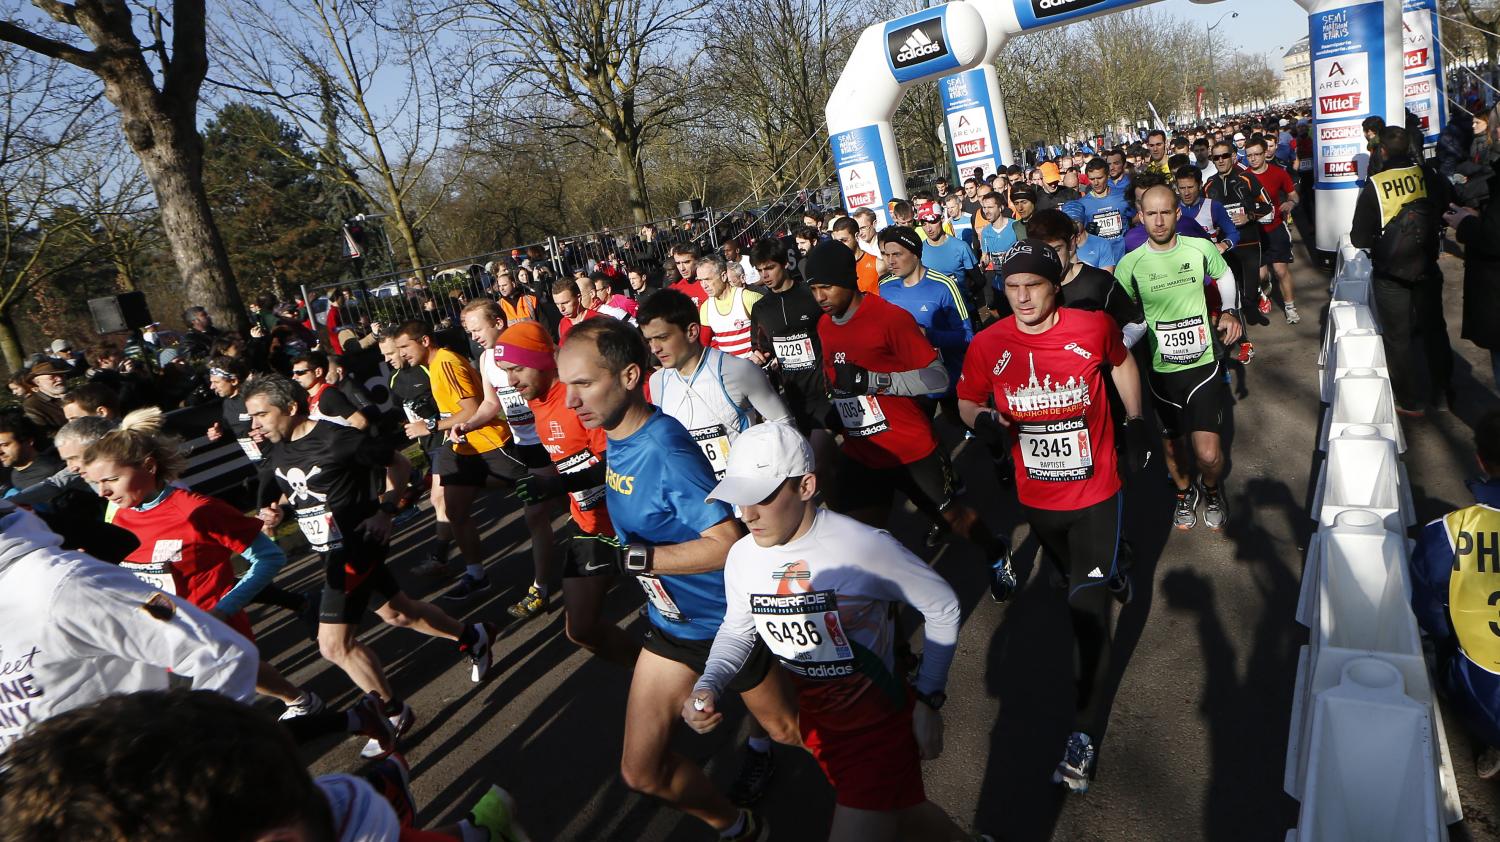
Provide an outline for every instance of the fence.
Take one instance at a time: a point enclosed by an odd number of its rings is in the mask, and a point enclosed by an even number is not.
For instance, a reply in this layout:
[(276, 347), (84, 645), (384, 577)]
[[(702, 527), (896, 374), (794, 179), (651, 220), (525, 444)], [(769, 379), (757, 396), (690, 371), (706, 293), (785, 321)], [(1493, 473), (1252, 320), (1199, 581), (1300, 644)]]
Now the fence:
[(1287, 841), (1354, 840), (1365, 842), (1448, 839), (1447, 826), (1463, 817), (1441, 716), (1410, 603), (1407, 531), (1416, 524), (1409, 484), (1400, 456), (1406, 446), (1394, 404), (1378, 321), (1372, 309), (1370, 263), (1365, 254), (1348, 246), (1346, 237), (1335, 277), (1322, 354), (1321, 400), (1327, 406), (1317, 440), (1324, 453), (1310, 513), (1318, 525), (1308, 549), (1296, 619), (1310, 629), (1310, 641), (1299, 654), (1283, 788), (1301, 803), (1297, 828), (1288, 832)]

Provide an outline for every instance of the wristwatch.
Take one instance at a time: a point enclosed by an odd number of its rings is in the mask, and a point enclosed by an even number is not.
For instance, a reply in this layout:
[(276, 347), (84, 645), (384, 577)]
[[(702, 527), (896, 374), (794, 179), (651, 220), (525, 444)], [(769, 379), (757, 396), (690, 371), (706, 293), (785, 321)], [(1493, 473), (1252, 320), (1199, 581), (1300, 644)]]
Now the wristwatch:
[(627, 573), (641, 574), (649, 572), (650, 564), (650, 545), (632, 543), (627, 547), (624, 559), (624, 566)]
[(940, 710), (947, 701), (947, 696), (945, 692), (939, 691), (932, 693), (925, 693), (919, 690), (914, 690), (914, 694), (916, 699), (935, 711)]
[(1237, 320), (1239, 317), (1239, 310), (1236, 308), (1224, 308), (1220, 310), (1221, 315), (1227, 314), (1234, 316)]

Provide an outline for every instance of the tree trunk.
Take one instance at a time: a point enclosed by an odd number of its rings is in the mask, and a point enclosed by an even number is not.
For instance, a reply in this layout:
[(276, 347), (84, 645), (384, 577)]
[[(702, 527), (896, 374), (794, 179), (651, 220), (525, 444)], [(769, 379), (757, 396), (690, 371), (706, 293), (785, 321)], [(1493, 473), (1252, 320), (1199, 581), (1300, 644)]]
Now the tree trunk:
[(12, 373), (20, 371), (24, 364), (24, 354), (10, 316), (6, 314), (0, 314), (0, 353), (3, 357), (7, 367)]
[(645, 179), (636, 144), (626, 138), (614, 140), (613, 144), (621, 173), (625, 180), (628, 201), (634, 222), (639, 225), (650, 221), (650, 209)]

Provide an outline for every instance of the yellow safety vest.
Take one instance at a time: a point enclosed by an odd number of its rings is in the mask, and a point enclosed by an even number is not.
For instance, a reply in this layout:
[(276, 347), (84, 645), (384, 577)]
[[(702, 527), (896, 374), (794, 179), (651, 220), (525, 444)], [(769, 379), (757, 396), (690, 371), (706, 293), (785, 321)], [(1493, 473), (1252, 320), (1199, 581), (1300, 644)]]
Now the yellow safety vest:
[(1451, 513), (1442, 519), (1455, 555), (1449, 583), (1449, 614), (1461, 647), (1470, 659), (1487, 670), (1500, 672), (1500, 510), (1481, 505), (1474, 505)]
[(1385, 170), (1370, 176), (1370, 180), (1374, 188), (1380, 211), (1382, 229), (1389, 224), (1406, 204), (1428, 195), (1422, 169), (1418, 166), (1413, 165)]

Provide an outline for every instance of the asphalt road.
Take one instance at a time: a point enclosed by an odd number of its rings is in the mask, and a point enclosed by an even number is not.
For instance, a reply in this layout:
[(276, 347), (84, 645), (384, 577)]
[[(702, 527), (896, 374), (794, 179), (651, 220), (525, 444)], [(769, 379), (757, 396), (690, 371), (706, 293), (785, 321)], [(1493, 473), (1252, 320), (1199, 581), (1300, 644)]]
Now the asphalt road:
[[(1013, 536), (1024, 588), (1006, 607), (990, 602), (978, 552), (961, 541), (927, 553), (962, 596), (965, 620), (945, 707), (946, 752), (924, 770), (929, 796), (963, 823), (1006, 840), (1280, 840), (1296, 824), (1298, 805), (1281, 787), (1296, 660), (1307, 632), (1293, 620), (1307, 538), (1319, 416), (1316, 362), (1328, 276), (1310, 267), (1299, 244), (1295, 269), (1303, 323), (1289, 328), (1277, 311), (1268, 325), (1251, 327), (1258, 354), (1244, 373), (1231, 427), (1230, 524), (1224, 532), (1171, 530), (1167, 480), (1159, 465), (1127, 489), (1126, 530), (1137, 551), (1135, 599), (1120, 615), (1116, 651), (1123, 668), (1094, 786), (1086, 796), (1066, 795), (1049, 780), (1069, 728), (1071, 646), (1063, 596), (1035, 571), (1036, 550), (1010, 494), (1000, 492), (984, 455), (943, 426), (967, 485), (967, 496), (993, 527)], [(450, 645), (380, 626), (366, 634), (420, 718), (404, 744), (424, 825), (456, 819), (493, 782), (518, 798), (523, 821), (535, 840), (710, 840), (708, 829), (624, 788), (617, 771), (629, 675), (615, 666), (587, 657), (565, 638), (560, 609), (515, 629), (501, 642), (498, 675), (480, 687)], [(1469, 427), (1483, 411), (1500, 405), (1485, 354), (1458, 339), (1459, 265), (1447, 256), (1449, 329), (1458, 355), (1458, 408), (1409, 425), (1406, 461), (1423, 521), (1470, 501), (1462, 481), (1473, 473)], [(783, 750), (763, 809), (777, 841), (816, 840), (827, 836), (832, 793), (809, 756)], [(513, 504), (496, 493), (482, 512), (494, 594), (455, 613), (499, 621), (531, 578), (525, 531)], [(322, 661), (296, 622), (283, 612), (256, 608), (262, 649), (291, 677), (342, 705), (355, 697), (348, 679)], [(1474, 778), (1472, 747), (1451, 714), (1447, 722), (1467, 819), (1454, 838), (1500, 839), (1496, 786)], [(726, 787), (735, 774), (742, 719), (738, 713), (712, 736), (678, 735), (674, 745)], [(406, 574), (431, 532), (428, 515), (399, 534), (392, 566), (413, 595), (432, 596), (443, 589)], [(309, 749), (308, 762), (319, 773), (360, 769), (355, 740)], [(638, 632), (640, 595), (628, 582), (611, 592), (608, 617)], [(903, 509), (892, 529), (911, 546), (921, 546), (922, 523)], [(284, 577), (293, 586), (312, 587), (316, 573), (305, 558)]]

